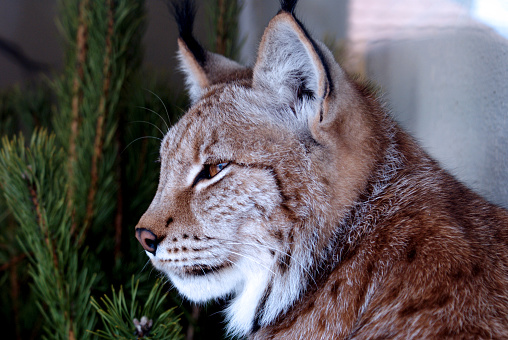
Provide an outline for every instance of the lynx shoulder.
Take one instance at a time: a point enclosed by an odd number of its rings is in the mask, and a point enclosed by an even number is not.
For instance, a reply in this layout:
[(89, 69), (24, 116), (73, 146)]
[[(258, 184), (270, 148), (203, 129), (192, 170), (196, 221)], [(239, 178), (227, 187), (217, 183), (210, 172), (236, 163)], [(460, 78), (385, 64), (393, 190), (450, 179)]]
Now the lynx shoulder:
[(255, 64), (249, 68), (203, 49), (191, 34), (194, 10), (189, 1), (175, 6), (175, 15), (180, 29), (179, 54), (192, 104), (186, 114), (168, 132), (161, 145), (161, 170), (158, 190), (150, 206), (136, 227), (136, 235), (154, 266), (168, 277), (183, 296), (197, 303), (224, 297), (231, 299), (225, 314), (231, 334), (257, 339), (490, 338), (508, 340), (508, 212), (485, 201), (439, 167), (385, 112), (374, 96), (346, 76), (324, 44), (312, 39), (293, 13), (296, 1), (281, 1), (282, 10), (270, 21), (263, 35)]

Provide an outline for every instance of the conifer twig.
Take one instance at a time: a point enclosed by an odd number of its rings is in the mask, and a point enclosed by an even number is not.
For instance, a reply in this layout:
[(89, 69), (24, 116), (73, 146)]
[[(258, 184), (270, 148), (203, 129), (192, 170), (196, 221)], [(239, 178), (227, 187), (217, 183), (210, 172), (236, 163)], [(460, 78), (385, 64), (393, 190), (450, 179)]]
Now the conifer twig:
[[(135, 282), (132, 278), (130, 298), (125, 292), (122, 286), (118, 292), (112, 287), (112, 296), (105, 295), (100, 299), (100, 303), (92, 297), (91, 303), (103, 321), (103, 328), (90, 333), (104, 339), (146, 339), (183, 340), (182, 328), (179, 324), (179, 316), (175, 314), (175, 308), (165, 310), (164, 303), (167, 297), (167, 293), (164, 293), (164, 286), (159, 280), (154, 284), (148, 295), (140, 296), (139, 288), (139, 280)], [(139, 300), (145, 302), (139, 306)]]
[(93, 217), (94, 211), (94, 206), (99, 174), (98, 173), (98, 164), (102, 157), (102, 152), (104, 133), (104, 124), (107, 113), (107, 107), (111, 78), (112, 43), (112, 38), (114, 30), (114, 5), (112, 0), (108, 0), (108, 24), (106, 38), (106, 50), (103, 67), (103, 89), (99, 104), (99, 115), (97, 120), (94, 147), (94, 151), (92, 156), (91, 173), (91, 181), (87, 198), (87, 205), (84, 223), (84, 231), (81, 235), (79, 244), (82, 242), (88, 228)]
[(225, 22), (224, 18), (226, 10), (224, 0), (218, 0), (218, 5), (219, 15), (217, 23), (217, 28), (216, 49), (217, 53), (223, 55), (226, 53), (226, 40), (224, 22)]
[[(89, 0), (84, 0), (80, 4), (79, 11), (78, 27), (76, 37), (76, 50), (77, 54), (76, 59), (76, 67), (77, 69), (73, 81), (71, 126), (70, 125), (71, 131), (69, 139), (69, 154), (68, 173), (70, 181), (68, 192), (68, 204), (72, 211), (74, 211), (73, 207), (74, 201), (74, 193), (75, 189), (73, 184), (74, 168), (77, 159), (76, 148), (76, 143), (79, 127), (79, 108), (82, 98), (82, 91), (80, 87), (84, 77), (84, 72), (87, 53), (88, 25), (86, 17)], [(74, 220), (71, 227), (71, 234), (73, 234), (76, 228)]]
[(12, 258), (8, 261), (0, 266), (0, 272), (8, 269), (13, 266), (15, 266), (20, 262), (24, 260), (27, 256), (27, 254), (23, 253)]
[(28, 181), (27, 179), (29, 191), (30, 193), (31, 199), (35, 209), (37, 218), (37, 223), (41, 228), (44, 235), (45, 242), (48, 248), (48, 252), (49, 250), (52, 254), (53, 262), (56, 271), (59, 267), (58, 260), (55, 247), (53, 245), (49, 234), (49, 230), (42, 215), (40, 208), (39, 199), (38, 201), (37, 193), (33, 184)]
[(232, 59), (237, 59), (243, 41), (237, 41), (238, 33), (238, 18), (243, 6), (243, 0), (212, 0), (208, 8), (210, 19), (210, 31), (209, 40), (213, 52), (220, 54)]
[(74, 326), (73, 328), (74, 322), (71, 316), (69, 319), (69, 324), (68, 339), (71, 340), (76, 340), (74, 332)]

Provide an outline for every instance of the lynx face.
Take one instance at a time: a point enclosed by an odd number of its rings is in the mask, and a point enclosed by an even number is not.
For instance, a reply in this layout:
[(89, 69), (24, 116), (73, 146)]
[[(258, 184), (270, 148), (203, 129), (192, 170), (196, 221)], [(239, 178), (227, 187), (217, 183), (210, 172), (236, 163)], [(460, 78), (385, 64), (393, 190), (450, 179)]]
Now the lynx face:
[(229, 332), (238, 336), (248, 335), (253, 339), (468, 338), (508, 338), (508, 212), (490, 204), (466, 188), (445, 172), (395, 124), (369, 92), (352, 81), (346, 76), (324, 45), (311, 39), (293, 13), (296, 0), (281, 1), (282, 9), (270, 22), (264, 33), (253, 69), (246, 68), (221, 56), (205, 51), (192, 36), (193, 9), (188, 1), (174, 8), (180, 31), (179, 52), (192, 104), (188, 111), (166, 135), (160, 148), (161, 168), (158, 192), (136, 227), (136, 235), (155, 268), (167, 275), (180, 293), (191, 301), (200, 302), (228, 296), (231, 302), (226, 312)]
[[(278, 174), (292, 167), (295, 179), (299, 172), (308, 171), (310, 161), (297, 157), (305, 148), (288, 128), (272, 119), (259, 107), (253, 112), (249, 99), (256, 97), (253, 91), (237, 86), (216, 86), (212, 95), (196, 103), (186, 115), (166, 136), (161, 146), (161, 174), (158, 192), (146, 215), (150, 218), (157, 216), (157, 221), (149, 221), (150, 226), (160, 226), (151, 231), (161, 239), (154, 253), (147, 252), (157, 268), (167, 273), (179, 290), (191, 300), (202, 301), (223, 296), (241, 289), (250, 280), (265, 280), (276, 259), (276, 254), (283, 251), (280, 232), (292, 224), (284, 213), (283, 200)], [(285, 154), (284, 159), (274, 159), (273, 153)], [(295, 209), (299, 209), (304, 215), (306, 206), (297, 207), (295, 202)], [(298, 182), (303, 187), (307, 180), (301, 177)], [(264, 115), (265, 120), (260, 128), (259, 117)], [(237, 98), (236, 103), (229, 99), (233, 94)], [(292, 159), (298, 160), (298, 164), (292, 164)], [(238, 102), (245, 102), (244, 107)]]

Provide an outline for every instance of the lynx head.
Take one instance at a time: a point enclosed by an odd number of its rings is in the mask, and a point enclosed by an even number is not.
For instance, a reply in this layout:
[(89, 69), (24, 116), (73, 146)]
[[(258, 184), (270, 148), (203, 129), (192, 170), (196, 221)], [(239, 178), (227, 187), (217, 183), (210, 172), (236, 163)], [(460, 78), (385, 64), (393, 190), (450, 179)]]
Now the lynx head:
[(232, 297), (227, 313), (230, 331), (240, 335), (249, 333), (253, 328), (268, 324), (290, 307), (314, 280), (341, 217), (359, 195), (375, 162), (370, 160), (378, 147), (370, 137), (376, 125), (376, 116), (360, 114), (370, 104), (347, 78), (324, 45), (313, 40), (292, 13), (297, 1), (282, 1), (282, 9), (270, 22), (262, 37), (256, 62), (252, 68), (246, 68), (224, 57), (204, 50), (192, 36), (193, 6), (188, 2), (175, 6), (175, 16), (180, 28), (179, 54), (192, 104), (188, 111), (166, 135), (160, 148), (161, 168), (160, 181), (154, 200), (136, 227), (136, 235), (155, 267), (167, 275), (181, 294), (196, 303), (223, 297)]

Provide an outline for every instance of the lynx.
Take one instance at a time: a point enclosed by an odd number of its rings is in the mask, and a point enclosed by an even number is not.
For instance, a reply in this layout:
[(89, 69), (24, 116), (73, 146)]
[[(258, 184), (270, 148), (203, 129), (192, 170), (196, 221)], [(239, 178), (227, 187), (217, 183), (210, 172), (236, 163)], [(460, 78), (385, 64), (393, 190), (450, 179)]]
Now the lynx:
[(444, 171), (390, 117), (367, 87), (357, 84), (342, 70), (324, 44), (312, 38), (293, 13), (297, 0), (281, 0), (281, 9), (269, 23), (263, 35), (254, 65), (250, 68), (204, 49), (191, 34), (195, 11), (190, 1), (175, 5), (175, 15), (179, 28), (179, 54), (191, 101), (190, 108), (165, 136), (160, 147), (161, 169), (159, 186), (153, 201), (136, 226), (136, 235), (155, 268), (165, 274), (184, 297), (197, 303), (220, 298), (231, 299), (225, 313), (229, 333), (251, 339), (394, 339), (479, 338), (508, 339), (508, 211), (487, 202)]

